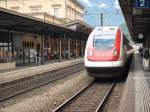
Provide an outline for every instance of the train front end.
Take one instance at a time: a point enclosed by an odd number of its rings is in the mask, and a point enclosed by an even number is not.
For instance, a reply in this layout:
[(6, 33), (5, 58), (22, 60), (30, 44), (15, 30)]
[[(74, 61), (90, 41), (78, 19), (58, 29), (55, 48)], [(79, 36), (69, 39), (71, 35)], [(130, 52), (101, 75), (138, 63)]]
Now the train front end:
[(112, 77), (120, 75), (122, 73), (124, 64), (123, 54), (122, 47), (122, 36), (121, 31), (119, 28), (115, 27), (106, 27), (102, 28), (96, 28), (91, 34), (87, 42), (87, 44), (85, 54), (85, 58), (84, 63), (87, 71), (89, 75), (96, 78), (103, 77)]

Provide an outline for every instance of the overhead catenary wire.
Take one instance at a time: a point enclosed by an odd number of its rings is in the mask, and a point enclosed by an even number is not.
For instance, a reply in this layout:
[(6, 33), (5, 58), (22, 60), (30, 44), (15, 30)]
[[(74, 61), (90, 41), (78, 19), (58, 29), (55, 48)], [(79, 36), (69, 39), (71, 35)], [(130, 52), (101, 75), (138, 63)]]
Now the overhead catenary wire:
[[(95, 21), (96, 19), (96, 24), (95, 22), (96, 26), (98, 26), (102, 25), (100, 26), (105, 25), (109, 25), (111, 23), (116, 23), (116, 19), (117, 21), (118, 17), (119, 19), (122, 14), (120, 13), (87, 13), (83, 16), (87, 17), (86, 16), (90, 17), (89, 16), (93, 17), (92, 16), (96, 18)], [(114, 24), (117, 25), (119, 24)]]

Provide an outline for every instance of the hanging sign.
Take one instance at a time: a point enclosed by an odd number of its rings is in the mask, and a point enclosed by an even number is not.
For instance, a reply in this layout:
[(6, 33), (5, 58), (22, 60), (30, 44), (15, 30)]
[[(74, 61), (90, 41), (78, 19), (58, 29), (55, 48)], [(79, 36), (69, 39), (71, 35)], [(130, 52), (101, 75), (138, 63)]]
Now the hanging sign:
[(150, 0), (136, 0), (135, 4), (136, 2), (136, 8), (150, 8)]

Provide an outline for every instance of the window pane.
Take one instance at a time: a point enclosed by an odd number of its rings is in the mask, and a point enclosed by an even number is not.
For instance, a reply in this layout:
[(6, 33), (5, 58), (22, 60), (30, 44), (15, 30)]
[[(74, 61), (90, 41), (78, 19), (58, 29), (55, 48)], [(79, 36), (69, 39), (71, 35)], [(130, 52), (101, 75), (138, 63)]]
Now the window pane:
[(58, 8), (54, 8), (54, 16), (59, 17), (59, 9)]
[(102, 50), (108, 50), (113, 48), (115, 39), (114, 36), (115, 35), (98, 35), (94, 36), (94, 47), (99, 49)]

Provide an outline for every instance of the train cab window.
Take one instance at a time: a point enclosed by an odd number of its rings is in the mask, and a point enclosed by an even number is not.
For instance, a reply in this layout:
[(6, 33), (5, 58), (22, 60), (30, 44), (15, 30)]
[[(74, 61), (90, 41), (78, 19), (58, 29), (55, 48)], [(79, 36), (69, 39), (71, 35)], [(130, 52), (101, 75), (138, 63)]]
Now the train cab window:
[(113, 48), (114, 46), (115, 38), (114, 37), (116, 36), (112, 35), (97, 35), (95, 36), (94, 37), (94, 42), (93, 40), (94, 44), (93, 42), (95, 48), (102, 50), (108, 50)]

